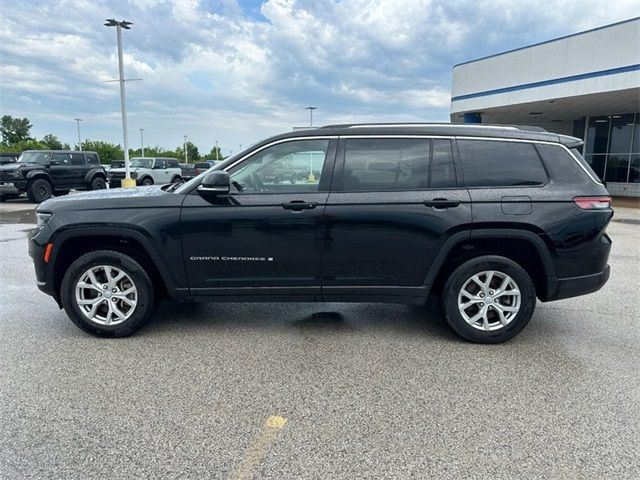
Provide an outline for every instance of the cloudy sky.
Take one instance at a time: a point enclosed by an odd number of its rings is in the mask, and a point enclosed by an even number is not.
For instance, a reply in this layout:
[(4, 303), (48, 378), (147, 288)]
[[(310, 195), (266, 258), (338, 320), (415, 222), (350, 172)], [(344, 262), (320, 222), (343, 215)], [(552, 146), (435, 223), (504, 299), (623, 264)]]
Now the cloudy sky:
[(184, 133), (206, 153), (217, 138), (225, 153), (270, 135), (308, 124), (307, 105), (319, 106), (314, 119), (320, 124), (354, 121), (448, 121), (452, 64), (638, 16), (640, 0), (495, 0), (491, 1), (371, 0), (117, 0), (0, 0), (0, 115), (28, 116), (34, 125), (32, 133), (39, 137), (50, 131), (69, 143), (75, 142), (75, 117), (82, 117), (82, 137), (121, 142), (118, 84), (103, 82), (117, 77), (116, 29), (103, 27), (105, 17), (133, 21), (133, 29), (124, 33), (126, 77), (144, 79), (127, 85), (131, 145), (139, 146), (139, 128), (145, 128), (145, 143), (171, 148), (181, 144)]

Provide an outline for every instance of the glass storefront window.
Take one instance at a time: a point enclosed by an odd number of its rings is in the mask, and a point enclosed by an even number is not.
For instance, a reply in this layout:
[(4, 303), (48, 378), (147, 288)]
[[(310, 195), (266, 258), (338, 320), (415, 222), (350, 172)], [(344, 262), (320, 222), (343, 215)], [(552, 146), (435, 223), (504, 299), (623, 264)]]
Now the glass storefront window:
[(606, 172), (604, 180), (608, 182), (627, 182), (627, 176), (629, 164), (629, 154), (613, 154), (608, 156), (606, 166)]
[(607, 152), (610, 123), (610, 116), (602, 116), (600, 117), (591, 117), (589, 120), (589, 124), (587, 134), (586, 154), (606, 154)]
[(611, 128), (609, 142), (608, 153), (613, 154), (629, 154), (631, 147), (634, 123), (634, 114), (626, 114), (624, 115), (612, 115), (611, 120)]
[(601, 180), (604, 179), (604, 171), (606, 160), (607, 155), (585, 155), (585, 159), (589, 164), (593, 170)]
[(640, 155), (636, 154), (632, 154), (631, 157), (629, 173), (628, 182), (631, 183), (640, 183)]
[(632, 153), (640, 153), (640, 112), (635, 114), (635, 126), (634, 130), (633, 139)]

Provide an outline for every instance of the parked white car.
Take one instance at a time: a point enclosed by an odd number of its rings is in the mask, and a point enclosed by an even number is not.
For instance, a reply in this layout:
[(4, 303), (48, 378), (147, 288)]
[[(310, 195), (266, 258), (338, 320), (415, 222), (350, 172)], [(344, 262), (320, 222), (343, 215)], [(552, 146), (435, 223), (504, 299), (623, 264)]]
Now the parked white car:
[[(157, 157), (135, 157), (130, 160), (130, 170), (131, 178), (136, 180), (137, 185), (169, 184), (170, 183), (182, 182), (182, 171), (177, 159), (173, 158)], [(111, 188), (117, 188), (121, 186), (121, 182), (125, 177), (125, 168), (113, 168), (108, 170), (109, 182)]]

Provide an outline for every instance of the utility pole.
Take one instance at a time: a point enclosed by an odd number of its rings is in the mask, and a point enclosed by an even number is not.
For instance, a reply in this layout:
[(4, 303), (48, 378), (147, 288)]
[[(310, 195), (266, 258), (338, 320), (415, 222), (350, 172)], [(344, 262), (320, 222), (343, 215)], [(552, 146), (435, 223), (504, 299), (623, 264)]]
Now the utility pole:
[(184, 137), (183, 146), (185, 159), (185, 163), (188, 163), (187, 146), (187, 135), (182, 136)]
[(143, 136), (144, 128), (139, 128), (140, 132), (141, 150), (141, 156), (144, 157), (144, 143)]
[(219, 141), (215, 140), (215, 160), (218, 161), (219, 159), (219, 151), (218, 142)]
[(309, 110), (310, 118), (310, 125), (309, 125), (312, 129), (313, 125), (313, 111), (317, 109), (318, 107), (313, 106), (309, 106), (304, 109)]
[(80, 152), (81, 150), (82, 152), (82, 147), (80, 131), (80, 122), (83, 120), (79, 118), (74, 118), (77, 124), (78, 146)]
[(128, 141), (128, 132), (126, 110), (125, 80), (124, 75), (122, 39), (122, 28), (129, 30), (132, 23), (123, 20), (119, 22), (114, 19), (107, 19), (104, 25), (108, 27), (116, 27), (119, 75), (121, 109), (123, 137), (125, 164), (125, 178), (122, 183), (122, 187), (134, 187), (136, 182), (130, 178), (130, 167)]

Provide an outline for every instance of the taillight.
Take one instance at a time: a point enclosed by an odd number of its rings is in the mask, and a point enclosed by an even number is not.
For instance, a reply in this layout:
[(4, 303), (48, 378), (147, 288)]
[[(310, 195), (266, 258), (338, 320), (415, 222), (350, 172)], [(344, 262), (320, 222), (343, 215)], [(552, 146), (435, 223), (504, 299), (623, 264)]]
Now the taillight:
[(610, 207), (611, 201), (611, 197), (604, 196), (602, 197), (575, 197), (573, 200), (576, 205), (580, 208), (586, 210), (597, 210), (606, 209)]

